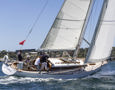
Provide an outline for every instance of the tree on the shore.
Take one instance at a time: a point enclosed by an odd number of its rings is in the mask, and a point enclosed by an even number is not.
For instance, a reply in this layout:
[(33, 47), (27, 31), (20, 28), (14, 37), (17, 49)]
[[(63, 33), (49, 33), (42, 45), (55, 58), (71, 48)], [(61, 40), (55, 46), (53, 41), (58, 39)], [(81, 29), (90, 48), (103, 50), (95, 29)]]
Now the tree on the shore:
[(2, 50), (0, 53), (0, 58), (3, 58), (4, 56), (5, 54), (6, 56), (7, 52), (6, 50)]

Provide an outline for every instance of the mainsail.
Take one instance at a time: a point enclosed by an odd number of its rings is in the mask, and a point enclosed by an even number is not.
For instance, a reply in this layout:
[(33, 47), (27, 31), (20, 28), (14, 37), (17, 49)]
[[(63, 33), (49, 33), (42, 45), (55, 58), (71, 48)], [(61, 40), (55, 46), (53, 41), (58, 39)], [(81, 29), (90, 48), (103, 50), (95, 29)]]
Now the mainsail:
[(41, 46), (41, 49), (44, 50), (75, 50), (79, 40), (80, 36), (82, 32), (83, 26), (86, 19), (85, 20), (90, 4), (91, 4), (91, 0), (65, 0), (63, 5), (54, 22), (46, 38)]
[(97, 34), (93, 36), (95, 36), (93, 40), (92, 41), (92, 45), (90, 50), (88, 54), (88, 56), (86, 60), (86, 62), (91, 63), (93, 63), (105, 60), (109, 58), (111, 53), (112, 48), (115, 36), (115, 0), (104, 0), (104, 5), (103, 10), (104, 16), (103, 13), (100, 20), (99, 20), (100, 22), (98, 28), (96, 28), (97, 30), (98, 31), (94, 34)]

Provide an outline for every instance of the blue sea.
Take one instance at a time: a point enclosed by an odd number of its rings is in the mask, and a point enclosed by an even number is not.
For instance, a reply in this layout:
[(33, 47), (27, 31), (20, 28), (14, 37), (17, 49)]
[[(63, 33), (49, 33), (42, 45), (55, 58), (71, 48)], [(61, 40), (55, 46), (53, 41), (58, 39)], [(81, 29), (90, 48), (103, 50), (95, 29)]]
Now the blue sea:
[(79, 79), (68, 79), (68, 80), (48, 78), (49, 79), (28, 78), (30, 77), (21, 77), (7, 76), (3, 74), (1, 70), (2, 62), (0, 62), (0, 90), (115, 90), (115, 61), (111, 62), (109, 64), (104, 66), (101, 71), (100, 71), (95, 74), (94, 75)]

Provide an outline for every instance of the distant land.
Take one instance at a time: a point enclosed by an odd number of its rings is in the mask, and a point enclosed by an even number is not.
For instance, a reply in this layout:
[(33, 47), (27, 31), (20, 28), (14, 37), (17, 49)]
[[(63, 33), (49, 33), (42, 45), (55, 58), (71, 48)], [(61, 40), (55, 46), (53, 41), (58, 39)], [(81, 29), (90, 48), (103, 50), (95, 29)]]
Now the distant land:
[[(35, 58), (40, 54), (40, 51), (38, 51), (35, 49), (24, 49), (23, 48), (22, 53), (25, 60), (26, 57), (28, 53), (31, 57), (32, 58), (36, 59)], [(2, 61), (2, 58), (8, 53), (9, 58), (11, 59), (15, 59), (16, 61), (17, 57), (17, 54), (19, 50), (13, 51), (9, 51), (3, 50), (1, 51), (0, 52), (0, 61)], [(47, 54), (48, 53), (50, 57), (63, 57), (63, 53), (65, 52), (69, 53), (65, 56), (69, 57), (68, 56), (72, 57), (72, 56), (74, 52), (75, 51), (57, 51), (49, 52), (48, 50)], [(78, 55), (78, 58), (85, 58), (87, 54), (88, 50), (88, 48), (80, 48)], [(112, 50), (111, 56), (114, 60), (115, 56), (115, 47), (113, 47)]]

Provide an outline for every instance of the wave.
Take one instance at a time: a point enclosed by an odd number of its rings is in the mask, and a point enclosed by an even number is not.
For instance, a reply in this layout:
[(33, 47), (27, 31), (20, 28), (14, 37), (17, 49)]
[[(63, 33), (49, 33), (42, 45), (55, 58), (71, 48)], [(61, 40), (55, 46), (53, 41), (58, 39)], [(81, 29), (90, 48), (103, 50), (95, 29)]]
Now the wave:
[(115, 76), (115, 71), (105, 71), (107, 72), (103, 71), (105, 72), (101, 71), (103, 72), (98, 73), (102, 76)]
[(54, 80), (61, 81), (59, 82), (64, 81), (62, 79), (58, 79), (48, 78), (47, 79), (37, 78), (23, 77), (9, 76), (3, 76), (1, 77), (0, 78), (0, 84), (9, 84), (20, 83), (24, 83), (22, 84), (26, 83), (37, 82), (48, 82)]
[(9, 76), (1, 76), (0, 79), (0, 84), (5, 85), (10, 84), (14, 84), (18, 83), (23, 84), (32, 83), (36, 82), (34, 83), (38, 82), (42, 83), (43, 82), (47, 83), (48, 82), (58, 82), (63, 83), (61, 82), (65, 83), (63, 82), (74, 81), (80, 81), (78, 80), (82, 81), (83, 80), (84, 81), (85, 80), (97, 78), (98, 79), (102, 79), (100, 78), (105, 77), (109, 76), (107, 77), (113, 76), (111, 77), (115, 76), (115, 71), (110, 71), (104, 72), (106, 71), (101, 71), (95, 74), (84, 78), (79, 79), (75, 78), (77, 79), (65, 79), (67, 80), (60, 79), (48, 78), (44, 79), (42, 78), (38, 78), (24, 77)]

